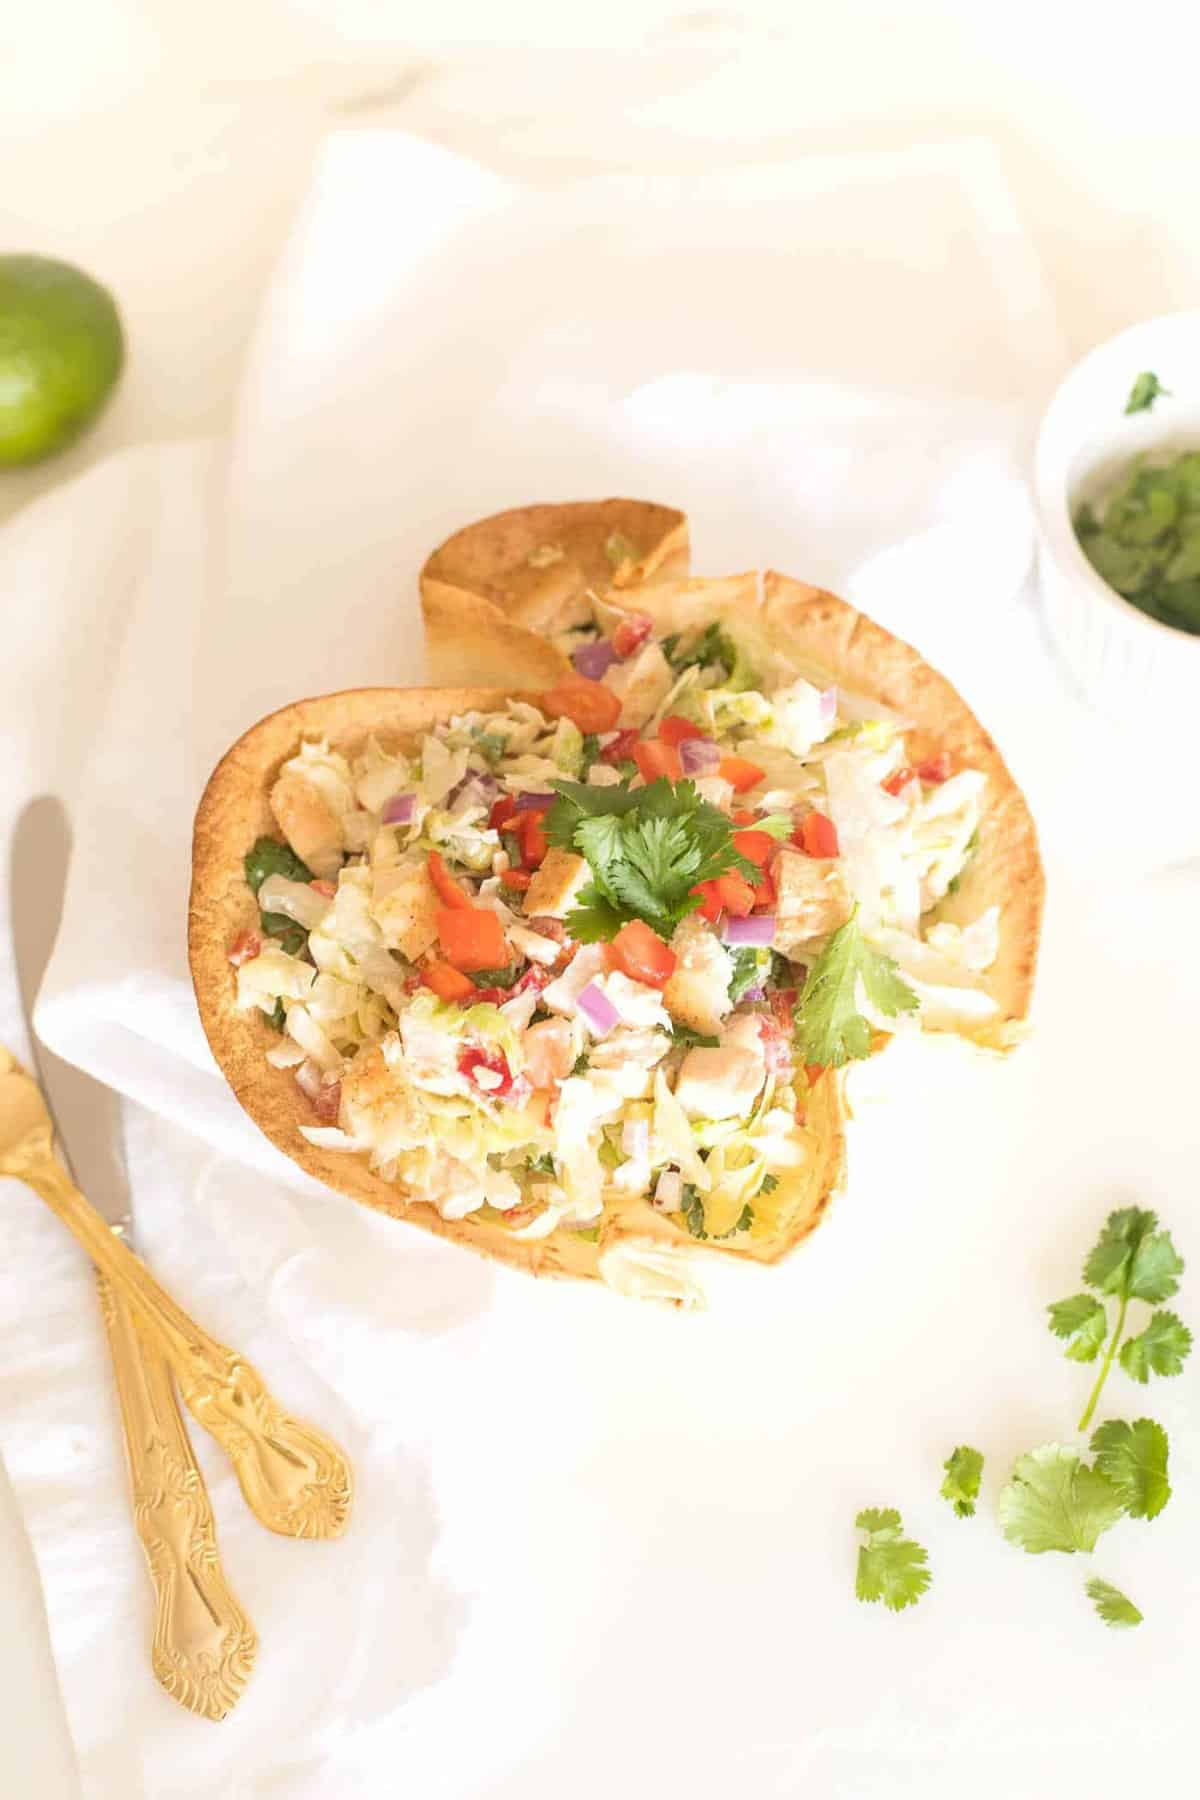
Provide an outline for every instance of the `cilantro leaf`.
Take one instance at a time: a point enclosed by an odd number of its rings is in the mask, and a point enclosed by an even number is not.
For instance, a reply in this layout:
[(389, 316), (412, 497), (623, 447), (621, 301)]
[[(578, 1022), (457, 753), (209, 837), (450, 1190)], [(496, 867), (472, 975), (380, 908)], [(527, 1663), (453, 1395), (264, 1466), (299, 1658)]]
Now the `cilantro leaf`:
[(697, 1239), (707, 1239), (708, 1233), (705, 1227), (705, 1220), (703, 1200), (696, 1186), (691, 1183), (685, 1183), (682, 1188), (681, 1201), (681, 1213), (688, 1232)]
[(539, 1174), (554, 1177), (556, 1171), (553, 1158), (549, 1153), (543, 1153), (529, 1159), (527, 1166), (531, 1173)]
[(1163, 1427), (1153, 1420), (1142, 1418), (1131, 1424), (1121, 1420), (1105, 1421), (1093, 1435), (1089, 1445), (1096, 1459), (1096, 1469), (1110, 1482), (1129, 1517), (1151, 1519), (1163, 1510), (1172, 1494), (1168, 1474), (1168, 1437)]
[(1141, 1623), (1144, 1616), (1135, 1604), (1117, 1588), (1099, 1577), (1092, 1577), (1085, 1583), (1085, 1591), (1092, 1601), (1101, 1620), (1112, 1627), (1131, 1628)]
[(288, 916), (282, 913), (262, 912), (259, 918), (264, 931), (280, 944), (285, 953), (297, 957), (305, 950), (308, 942), (308, 932)]
[(1076, 1450), (1057, 1444), (1045, 1444), (1019, 1458), (1012, 1477), (999, 1496), (998, 1511), (1003, 1534), (1013, 1544), (1033, 1554), (1054, 1550), (1070, 1553), (1092, 1550), (1100, 1535), (1115, 1524), (1125, 1510), (1119, 1493), (1103, 1473), (1084, 1464)]
[(1146, 1383), (1151, 1373), (1164, 1376), (1179, 1375), (1192, 1346), (1192, 1333), (1174, 1313), (1166, 1310), (1155, 1311), (1142, 1334), (1126, 1341), (1120, 1350), (1120, 1362), (1127, 1374), (1140, 1383)]
[[(744, 946), (730, 951), (732, 967), (728, 990), (728, 995), (731, 1005), (735, 1005), (749, 989), (763, 984), (765, 974), (759, 951), (751, 946)], [(769, 957), (766, 961), (769, 968)]]
[(779, 1185), (779, 1177), (769, 1172), (762, 1177), (759, 1188), (760, 1194), (767, 1196), (775, 1192)]
[(591, 769), (599, 756), (600, 750), (599, 738), (597, 734), (590, 733), (583, 736), (581, 751), (581, 764), (579, 772), (579, 777), (582, 782), (586, 782)]
[(544, 829), (551, 844), (583, 854), (592, 876), (564, 924), (576, 941), (592, 942), (612, 937), (623, 922), (640, 918), (666, 939), (699, 902), (695, 887), (733, 868), (755, 879), (758, 870), (735, 850), (730, 818), (699, 796), (692, 781), (659, 779), (638, 791), (623, 787), (593, 788), (577, 782), (559, 781), (553, 784), (558, 796), (545, 818)]
[(314, 879), (312, 872), (291, 849), (288, 845), (268, 836), (260, 836), (246, 855), (243, 863), (246, 882), (256, 897), (264, 881), (271, 875), (276, 874), (295, 881), (307, 883)]
[(1105, 1294), (1141, 1299), (1156, 1305), (1175, 1294), (1184, 1265), (1166, 1232), (1157, 1230), (1157, 1214), (1142, 1208), (1125, 1208), (1110, 1213), (1099, 1239), (1085, 1263), (1083, 1277), (1086, 1284)]
[(898, 1612), (917, 1602), (930, 1585), (931, 1578), (926, 1551), (921, 1545), (904, 1535), (900, 1513), (894, 1509), (868, 1508), (857, 1513), (854, 1526), (867, 1535), (858, 1552), (855, 1593), (860, 1602), (874, 1603), (882, 1600), (886, 1607)]
[(663, 640), (661, 648), (677, 674), (692, 666), (721, 665), (726, 678), (731, 675), (737, 662), (737, 650), (718, 621), (712, 621), (685, 651), (679, 649), (681, 634), (675, 634)]
[(953, 1505), (956, 1515), (961, 1518), (974, 1516), (980, 1488), (984, 1459), (982, 1453), (972, 1446), (957, 1446), (943, 1465), (947, 1475), (940, 1488), (941, 1495)]
[(1170, 395), (1170, 391), (1162, 386), (1156, 374), (1150, 371), (1143, 371), (1138, 374), (1133, 383), (1123, 412), (1127, 415), (1151, 409), (1156, 399), (1160, 396)]
[(286, 1010), (281, 999), (277, 999), (275, 1007), (271, 1013), (267, 1015), (268, 1023), (279, 1032), (283, 1032), (286, 1027)]
[(504, 989), (511, 988), (520, 977), (520, 968), (517, 961), (497, 968), (474, 970), (470, 976), (478, 988), (494, 987)]
[(585, 1049), (576, 1059), (570, 1071), (570, 1077), (578, 1077), (583, 1075), (590, 1066), (590, 1058), (589, 1054)]
[(1069, 1340), (1065, 1353), (1069, 1359), (1087, 1363), (1095, 1359), (1107, 1334), (1107, 1315), (1103, 1304), (1091, 1294), (1079, 1294), (1051, 1304), (1048, 1308), (1050, 1329), (1057, 1337)]
[(916, 1010), (919, 1000), (899, 974), (894, 960), (873, 949), (863, 937), (855, 909), (846, 923), (833, 933), (805, 982), (796, 1013), (798, 1043), (804, 1062), (834, 1067), (870, 1054), (871, 1025), (857, 1010), (857, 990), (860, 979), (871, 1003), (888, 1016)]
[(671, 1029), (674, 1043), (682, 1047), (690, 1048), (714, 1048), (719, 1046), (719, 1036), (701, 1033), (690, 1026), (674, 1020)]

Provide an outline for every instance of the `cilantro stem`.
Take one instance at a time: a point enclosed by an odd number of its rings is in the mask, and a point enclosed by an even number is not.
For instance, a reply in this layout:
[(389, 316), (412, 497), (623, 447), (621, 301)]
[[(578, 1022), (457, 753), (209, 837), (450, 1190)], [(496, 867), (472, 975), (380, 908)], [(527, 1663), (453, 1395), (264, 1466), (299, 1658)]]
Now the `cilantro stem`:
[(1099, 1400), (1101, 1392), (1115, 1357), (1123, 1331), (1128, 1303), (1128, 1295), (1121, 1298), (1115, 1326), (1105, 1352), (1097, 1378), (1085, 1410), (1076, 1428), (1082, 1433), (1089, 1425)]

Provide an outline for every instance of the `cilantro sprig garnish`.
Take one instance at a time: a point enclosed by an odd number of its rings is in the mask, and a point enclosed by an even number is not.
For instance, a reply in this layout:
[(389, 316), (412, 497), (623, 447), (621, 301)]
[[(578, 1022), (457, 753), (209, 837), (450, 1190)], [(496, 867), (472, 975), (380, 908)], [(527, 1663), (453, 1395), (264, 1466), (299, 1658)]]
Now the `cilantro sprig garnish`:
[(553, 784), (558, 797), (544, 819), (544, 831), (551, 844), (584, 855), (592, 874), (565, 922), (567, 933), (579, 943), (611, 939), (625, 922), (640, 918), (665, 939), (702, 901), (693, 888), (733, 869), (755, 882), (760, 872), (734, 848), (732, 823), (724, 813), (700, 797), (692, 781), (660, 779), (637, 791), (622, 786), (592, 787), (578, 782), (558, 781)]
[(752, 1228), (754, 1221), (754, 1209), (749, 1203), (745, 1204), (736, 1221), (723, 1232), (713, 1233), (708, 1232), (704, 1201), (698, 1189), (691, 1183), (685, 1183), (682, 1191), (681, 1214), (689, 1234), (699, 1240), (719, 1241)]
[[(1151, 1374), (1177, 1376), (1192, 1346), (1192, 1333), (1172, 1311), (1156, 1310), (1138, 1335), (1124, 1338), (1128, 1306), (1135, 1300), (1154, 1306), (1176, 1294), (1184, 1264), (1167, 1232), (1159, 1229), (1156, 1213), (1133, 1206), (1110, 1213), (1097, 1242), (1084, 1263), (1083, 1280), (1095, 1292), (1075, 1294), (1048, 1307), (1050, 1331), (1066, 1341), (1066, 1355), (1073, 1360), (1091, 1363), (1105, 1348), (1100, 1370), (1078, 1428), (1082, 1432), (1089, 1426), (1114, 1360), (1136, 1381), (1145, 1384)], [(1106, 1301), (1117, 1301), (1116, 1317), (1110, 1334)]]
[(900, 975), (895, 961), (868, 944), (858, 923), (857, 907), (845, 924), (833, 933), (805, 982), (796, 1011), (796, 1040), (804, 1062), (838, 1068), (850, 1060), (864, 1058), (870, 1053), (871, 1025), (858, 1009), (859, 982), (872, 1006), (890, 1017), (917, 1010), (917, 996)]
[(881, 1600), (888, 1609), (898, 1612), (917, 1602), (932, 1582), (927, 1553), (923, 1546), (904, 1535), (900, 1512), (894, 1509), (867, 1508), (859, 1512), (855, 1520), (855, 1527), (866, 1535), (858, 1550), (855, 1593), (860, 1601), (874, 1603)]
[(1169, 396), (1170, 391), (1163, 386), (1155, 373), (1151, 371), (1142, 371), (1136, 377), (1131, 387), (1124, 410), (1126, 416), (1153, 408), (1154, 401), (1161, 396)]
[(941, 1496), (952, 1504), (956, 1516), (963, 1518), (974, 1516), (980, 1489), (984, 1460), (983, 1453), (971, 1446), (963, 1445), (955, 1448), (944, 1464), (945, 1478), (940, 1489)]

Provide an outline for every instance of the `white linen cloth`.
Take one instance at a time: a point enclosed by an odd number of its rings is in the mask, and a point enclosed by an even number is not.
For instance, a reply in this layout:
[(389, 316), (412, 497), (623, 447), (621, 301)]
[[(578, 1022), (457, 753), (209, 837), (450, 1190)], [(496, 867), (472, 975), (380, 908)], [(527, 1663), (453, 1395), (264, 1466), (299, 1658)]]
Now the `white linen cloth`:
[[(1177, 1502), (1144, 1545), (1127, 1525), (1101, 1559), (1152, 1619), (1137, 1650), (1157, 1679), (1140, 1695), (1080, 1596), (1083, 1569), (1021, 1560), (984, 1520), (958, 1526), (935, 1497), (941, 1459), (964, 1438), (989, 1451), (986, 1508), (1017, 1450), (1068, 1428), (1082, 1383), (1041, 1326), (1040, 1304), (1071, 1289), (1096, 1223), (1119, 1196), (1161, 1203), (1187, 1252), (1184, 1174), (1197, 1147), (1183, 1027), (1197, 1000), (1195, 958), (1162, 976), (1162, 944), (1186, 925), (1185, 878), (1152, 871), (1196, 844), (1180, 790), (1156, 790), (1060, 683), (1026, 593), (1032, 535), (1021, 472), (1032, 420), (1062, 362), (1051, 310), (989, 149), (975, 142), (685, 178), (605, 178), (533, 195), (399, 133), (359, 132), (331, 139), (265, 305), (231, 441), (126, 452), (28, 511), (5, 533), (0, 608), (15, 625), (6, 806), (48, 786), (69, 795), (76, 843), (64, 920), (37, 1017), (49, 1044), (123, 1093), (138, 1219), (148, 1259), (196, 1316), (253, 1356), (279, 1394), (338, 1436), (355, 1459), (360, 1498), (346, 1542), (317, 1548), (268, 1537), (251, 1521), (223, 1464), (197, 1430), (231, 1579), (261, 1630), (260, 1667), (240, 1708), (219, 1729), (188, 1717), (155, 1689), (145, 1655), (148, 1594), (128, 1515), (102, 1339), (84, 1263), (32, 1197), (6, 1186), (7, 1256), (0, 1270), (0, 1442), (35, 1545), (87, 1800), (327, 1800), (408, 1790), (427, 1800), (612, 1792), (892, 1794), (1011, 1793), (1027, 1757), (1112, 1781), (1182, 1732), (1186, 1634), (1197, 1596)], [(316, 1189), (248, 1124), (213, 1067), (195, 1016), (183, 953), (191, 818), (208, 769), (241, 729), (299, 692), (421, 679), (415, 572), (428, 549), (457, 524), (503, 505), (604, 492), (646, 493), (690, 512), (698, 572), (770, 563), (845, 590), (956, 678), (999, 738), (1038, 809), (1052, 880), (1037, 1037), (1006, 1066), (936, 1043), (861, 1073), (850, 1191), (809, 1251), (764, 1280), (739, 1270), (711, 1274), (712, 1311), (689, 1319), (496, 1270)], [(852, 1602), (853, 1514), (893, 1502), (931, 1549), (937, 1585), (918, 1613), (894, 1622)], [(1189, 1462), (1179, 1382), (1151, 1399)], [(1144, 1409), (1127, 1383), (1110, 1410)]]

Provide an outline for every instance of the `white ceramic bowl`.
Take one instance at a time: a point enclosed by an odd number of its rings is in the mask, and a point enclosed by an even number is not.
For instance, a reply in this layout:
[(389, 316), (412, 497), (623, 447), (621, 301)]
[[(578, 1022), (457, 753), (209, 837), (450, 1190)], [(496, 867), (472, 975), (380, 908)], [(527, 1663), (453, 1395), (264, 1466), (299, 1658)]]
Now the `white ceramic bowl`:
[[(1088, 698), (1105, 710), (1161, 728), (1184, 707), (1189, 717), (1200, 693), (1200, 637), (1152, 620), (1113, 590), (1092, 568), (1076, 539), (1071, 519), (1080, 504), (1101, 492), (1129, 460), (1140, 452), (1200, 448), (1200, 310), (1167, 315), (1135, 325), (1092, 351), (1070, 371), (1050, 403), (1039, 431), (1034, 480), (1039, 524), (1041, 583), (1049, 629), (1063, 658)], [(1150, 410), (1125, 417), (1123, 408), (1137, 373), (1152, 370), (1171, 394), (1158, 399)]]

